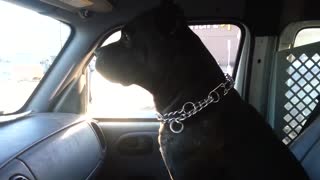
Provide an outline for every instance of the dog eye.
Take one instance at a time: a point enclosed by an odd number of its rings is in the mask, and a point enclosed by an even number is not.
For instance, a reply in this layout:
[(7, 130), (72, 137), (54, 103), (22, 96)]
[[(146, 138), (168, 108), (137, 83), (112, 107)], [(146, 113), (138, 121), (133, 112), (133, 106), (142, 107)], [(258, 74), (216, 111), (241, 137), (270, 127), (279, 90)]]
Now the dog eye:
[(123, 38), (128, 41), (130, 40), (130, 38), (128, 34), (124, 32), (123, 33)]

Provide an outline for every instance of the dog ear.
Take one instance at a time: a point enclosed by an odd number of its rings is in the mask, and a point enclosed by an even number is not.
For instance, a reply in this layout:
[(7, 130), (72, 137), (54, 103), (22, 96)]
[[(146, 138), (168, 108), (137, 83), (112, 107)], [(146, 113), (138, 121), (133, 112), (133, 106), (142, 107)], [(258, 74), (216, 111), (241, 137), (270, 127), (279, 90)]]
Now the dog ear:
[(178, 30), (180, 28), (184, 25), (186, 25), (186, 24), (183, 11), (178, 5), (174, 4), (172, 0), (162, 0), (161, 3), (159, 10), (159, 12), (156, 20), (160, 31), (164, 34), (167, 35), (174, 35)]

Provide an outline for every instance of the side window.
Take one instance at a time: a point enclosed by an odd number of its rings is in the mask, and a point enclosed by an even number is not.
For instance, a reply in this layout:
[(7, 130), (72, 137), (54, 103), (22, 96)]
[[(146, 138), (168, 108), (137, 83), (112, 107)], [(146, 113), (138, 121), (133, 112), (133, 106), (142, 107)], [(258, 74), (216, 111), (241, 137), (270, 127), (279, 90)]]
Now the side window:
[(294, 42), (294, 47), (297, 47), (318, 42), (320, 41), (320, 28), (305, 28), (307, 29), (303, 29), (298, 32)]
[(58, 21), (48, 17), (3, 1), (0, 1), (0, 20), (1, 24), (0, 33), (0, 82), (1, 86), (0, 91), (0, 114), (15, 112), (21, 108), (27, 100), (51, 65), (62, 48), (70, 34), (70, 27)]
[[(95, 69), (95, 56), (89, 64), (90, 74), (90, 82), (91, 86), (90, 101), (88, 109), (88, 113), (93, 117), (100, 118), (155, 118), (155, 109), (152, 95), (144, 89), (136, 85), (132, 85), (128, 87), (124, 87), (119, 84), (112, 83), (102, 77)], [(231, 75), (235, 66), (236, 58), (239, 47), (241, 35), (241, 31), (238, 26), (227, 24), (218, 24), (216, 25), (195, 25), (189, 26), (200, 38), (204, 44), (215, 58), (223, 71)], [(121, 32), (117, 31), (107, 38), (102, 47), (120, 39)]]

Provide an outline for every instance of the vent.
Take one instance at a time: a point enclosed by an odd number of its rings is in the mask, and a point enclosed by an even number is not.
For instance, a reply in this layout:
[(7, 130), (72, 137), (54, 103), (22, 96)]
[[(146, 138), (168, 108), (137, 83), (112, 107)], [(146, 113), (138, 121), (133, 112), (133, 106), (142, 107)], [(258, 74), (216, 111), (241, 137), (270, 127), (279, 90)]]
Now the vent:
[(9, 180), (30, 180), (28, 178), (22, 175), (16, 175), (12, 176)]

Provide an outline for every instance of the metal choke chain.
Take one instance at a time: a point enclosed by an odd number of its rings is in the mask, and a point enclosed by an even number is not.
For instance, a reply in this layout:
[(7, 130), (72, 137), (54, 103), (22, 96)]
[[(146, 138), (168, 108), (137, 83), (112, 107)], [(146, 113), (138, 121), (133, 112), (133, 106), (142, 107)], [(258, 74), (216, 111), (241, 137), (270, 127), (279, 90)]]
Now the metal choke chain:
[[(220, 88), (223, 88), (223, 96), (227, 95), (230, 89), (232, 89), (234, 85), (234, 82), (231, 76), (227, 74), (225, 74), (226, 80), (226, 82), (220, 84), (215, 88), (211, 91), (209, 92), (208, 97), (204, 99), (194, 103), (192, 102), (186, 102), (182, 107), (180, 110), (175, 111), (163, 114), (157, 113), (157, 119), (162, 122), (165, 123), (170, 123), (170, 130), (174, 133), (180, 133), (182, 132), (184, 128), (184, 124), (181, 122), (188, 118), (196, 114), (211, 103), (218, 103), (221, 99), (221, 95), (216, 91)], [(173, 128), (174, 124), (178, 125), (178, 129)]]

